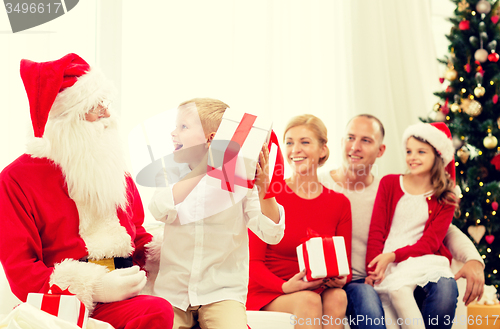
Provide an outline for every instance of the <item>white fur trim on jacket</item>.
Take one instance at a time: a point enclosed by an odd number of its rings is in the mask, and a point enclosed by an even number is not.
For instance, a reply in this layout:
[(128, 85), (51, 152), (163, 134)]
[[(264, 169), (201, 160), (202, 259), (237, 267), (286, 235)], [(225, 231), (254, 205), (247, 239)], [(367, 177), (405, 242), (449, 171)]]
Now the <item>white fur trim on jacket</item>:
[(97, 260), (114, 257), (128, 257), (132, 254), (134, 250), (131, 237), (120, 223), (119, 219), (117, 216), (116, 211), (105, 216), (98, 215), (85, 207), (76, 203), (79, 214), (79, 234), (85, 242), (88, 253), (87, 258)]
[(402, 140), (403, 144), (403, 148), (406, 152), (406, 146), (408, 138), (414, 136), (419, 137), (425, 140), (429, 143), (436, 149), (443, 159), (445, 166), (454, 159), (455, 150), (453, 146), (452, 140), (447, 137), (446, 134), (437, 128), (429, 124), (422, 123), (418, 123), (408, 127), (404, 132)]
[(55, 284), (63, 290), (69, 288), (70, 292), (76, 295), (79, 300), (83, 302), (91, 314), (95, 306), (93, 300), (94, 287), (108, 271), (106, 267), (92, 263), (87, 263), (78, 261), (71, 259), (67, 259), (56, 265), (50, 279), (49, 285)]
[(60, 92), (57, 96), (52, 106), (49, 114), (49, 118), (56, 117), (62, 115), (77, 116), (81, 118), (94, 106), (103, 100), (108, 99), (111, 95), (115, 94), (115, 89), (111, 83), (99, 69), (91, 68), (87, 73), (79, 77), (76, 83), (72, 86)]
[(141, 292), (140, 294), (153, 295), (153, 290), (155, 281), (159, 271), (159, 267), (161, 251), (161, 247), (163, 242), (163, 230), (159, 233), (154, 235), (151, 241), (145, 245), (146, 251), (146, 258), (145, 269), (148, 274), (147, 281), (146, 285)]

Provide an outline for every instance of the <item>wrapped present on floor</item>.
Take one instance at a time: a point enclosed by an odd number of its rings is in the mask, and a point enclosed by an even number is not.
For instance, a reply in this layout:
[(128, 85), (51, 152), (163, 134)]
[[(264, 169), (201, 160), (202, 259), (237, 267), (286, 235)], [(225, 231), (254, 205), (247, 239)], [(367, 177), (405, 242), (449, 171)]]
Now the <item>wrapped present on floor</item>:
[(497, 289), (491, 285), (485, 285), (481, 299), (479, 301), (472, 303), (467, 306), (467, 327), (471, 329), (474, 328), (491, 328), (500, 329), (500, 306), (497, 294)]
[(340, 236), (326, 237), (321, 237), (316, 233), (309, 229), (308, 234), (308, 239), (296, 248), (300, 271), (306, 269), (306, 275), (303, 281), (311, 281), (331, 277), (346, 276), (350, 274), (349, 262), (348, 261), (344, 237)]
[[(263, 144), (268, 141), (269, 149), (273, 143), (277, 148), (272, 175), (271, 185), (283, 179), (283, 158), (281, 153), (276, 135), (272, 131), (272, 122), (260, 117), (247, 113), (231, 109), (227, 109), (224, 114), (220, 125), (212, 142), (209, 151), (208, 166), (208, 175), (218, 180), (217, 184), (224, 190), (234, 192), (234, 185), (242, 186), (249, 189), (253, 188), (256, 170), (256, 166), (259, 160), (259, 155)], [(265, 198), (273, 196), (270, 188)]]
[[(469, 304), (467, 307), (467, 317), (465, 320), (468, 329), (500, 329), (500, 304), (493, 305), (481, 304)], [(456, 319), (456, 321), (460, 323), (462, 319)]]
[(67, 289), (63, 291), (57, 285), (52, 285), (48, 294), (34, 293), (28, 293), (27, 303), (48, 313), (77, 325), (82, 329), (86, 328), (88, 317), (88, 311), (83, 303), (74, 295), (70, 293)]

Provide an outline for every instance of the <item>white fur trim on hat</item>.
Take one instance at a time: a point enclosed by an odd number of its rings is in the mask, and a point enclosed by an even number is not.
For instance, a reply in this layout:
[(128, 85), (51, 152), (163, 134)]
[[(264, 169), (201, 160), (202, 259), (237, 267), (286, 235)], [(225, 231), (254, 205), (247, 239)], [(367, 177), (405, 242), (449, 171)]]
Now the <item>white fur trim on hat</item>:
[(103, 100), (107, 100), (115, 94), (115, 89), (112, 84), (98, 68), (92, 68), (87, 72), (78, 78), (74, 85), (59, 92), (52, 106), (49, 114), (49, 118), (65, 115), (77, 116), (81, 118), (96, 105)]
[(408, 138), (414, 136), (419, 137), (423, 139), (433, 146), (438, 152), (442, 158), (445, 166), (449, 163), (454, 159), (454, 149), (452, 141), (450, 138), (448, 138), (444, 132), (435, 127), (430, 124), (422, 123), (418, 123), (408, 127), (403, 134), (402, 143), (403, 141), (403, 149), (406, 150), (406, 146)]

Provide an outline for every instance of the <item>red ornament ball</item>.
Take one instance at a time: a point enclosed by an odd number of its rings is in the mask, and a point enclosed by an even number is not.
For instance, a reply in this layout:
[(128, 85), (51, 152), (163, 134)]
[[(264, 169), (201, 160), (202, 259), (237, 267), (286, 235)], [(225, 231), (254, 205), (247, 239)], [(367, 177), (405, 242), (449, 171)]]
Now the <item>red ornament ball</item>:
[(493, 24), (497, 24), (497, 21), (498, 23), (500, 17), (497, 15), (492, 15), (494, 16), (490, 16), (492, 17), (490, 18)]
[(492, 202), (491, 206), (494, 211), (497, 211), (499, 206), (498, 202), (494, 201), (495, 202)]
[(470, 21), (464, 20), (459, 23), (459, 29), (462, 30), (469, 30), (470, 28)]
[(490, 53), (488, 56), (488, 60), (491, 62), (496, 62), (500, 59), (500, 55), (497, 53)]
[(496, 93), (492, 98), (493, 103), (496, 104), (497, 104), (499, 97)]
[(500, 154), (498, 154), (493, 157), (493, 159), (489, 162), (494, 165), (496, 170), (499, 171), (500, 171)]

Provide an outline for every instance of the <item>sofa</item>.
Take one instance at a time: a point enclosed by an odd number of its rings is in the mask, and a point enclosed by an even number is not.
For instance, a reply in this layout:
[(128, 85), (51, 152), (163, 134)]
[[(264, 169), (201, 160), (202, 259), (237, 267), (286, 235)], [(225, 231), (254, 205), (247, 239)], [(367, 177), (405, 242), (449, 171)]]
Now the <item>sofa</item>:
[[(291, 314), (275, 312), (253, 311), (247, 311), (249, 326), (253, 329), (293, 329), (293, 319)], [(6, 315), (11, 311), (13, 307), (19, 304), (20, 302), (11, 292), (7, 281), (4, 274), (3, 270), (0, 265), (0, 315)], [(453, 325), (452, 329), (466, 329), (466, 325), (465, 321), (458, 321), (462, 318), (465, 319), (467, 315), (467, 310), (462, 300), (466, 284), (465, 279), (460, 279), (457, 281), (459, 288), (459, 299), (456, 314), (457, 322)], [(452, 264), (452, 269), (454, 273), (459, 270), (462, 264), (454, 260)]]

